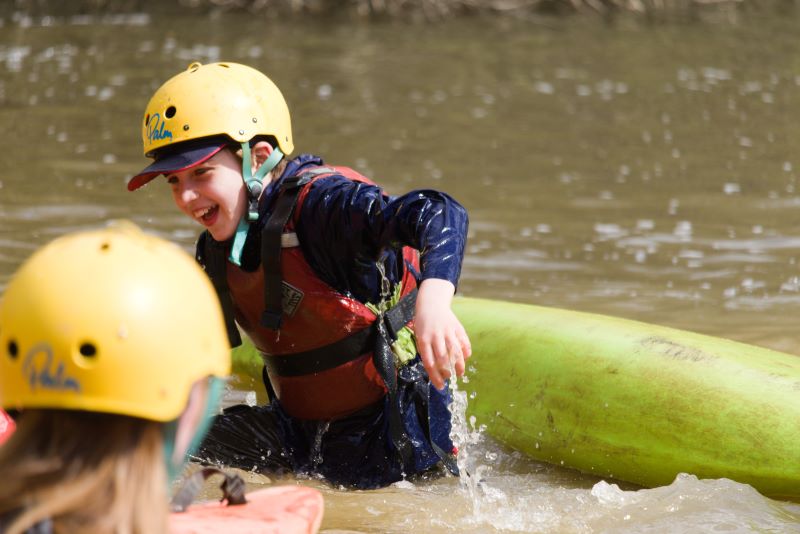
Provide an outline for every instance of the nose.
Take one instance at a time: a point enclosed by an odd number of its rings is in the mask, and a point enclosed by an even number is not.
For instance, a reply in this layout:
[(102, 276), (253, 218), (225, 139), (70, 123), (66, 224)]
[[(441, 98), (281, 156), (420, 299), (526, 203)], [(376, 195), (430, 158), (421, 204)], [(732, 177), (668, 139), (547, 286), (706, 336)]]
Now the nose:
[(179, 190), (177, 191), (175, 196), (177, 201), (184, 206), (197, 199), (199, 195), (194, 187), (189, 184), (184, 183), (179, 186)]

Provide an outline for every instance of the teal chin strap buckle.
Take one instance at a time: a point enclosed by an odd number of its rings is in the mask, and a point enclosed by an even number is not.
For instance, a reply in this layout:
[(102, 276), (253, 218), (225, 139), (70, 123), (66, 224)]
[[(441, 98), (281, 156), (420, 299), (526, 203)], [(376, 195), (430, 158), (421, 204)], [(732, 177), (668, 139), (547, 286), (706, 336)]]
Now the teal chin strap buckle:
[(242, 150), (242, 174), (248, 194), (248, 209), (246, 215), (239, 221), (231, 248), (229, 260), (237, 266), (241, 266), (241, 256), (249, 229), (250, 223), (258, 220), (258, 202), (263, 189), (263, 179), (280, 161), (284, 155), (279, 148), (275, 147), (270, 155), (258, 169), (255, 174), (252, 173), (251, 160), (251, 151), (249, 142), (242, 142), (241, 146)]

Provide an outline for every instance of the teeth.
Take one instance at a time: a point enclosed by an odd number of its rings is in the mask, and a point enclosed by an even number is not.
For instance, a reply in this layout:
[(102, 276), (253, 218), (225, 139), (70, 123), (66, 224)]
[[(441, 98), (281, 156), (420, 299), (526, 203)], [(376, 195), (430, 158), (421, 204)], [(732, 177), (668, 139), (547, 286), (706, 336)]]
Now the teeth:
[(210, 207), (206, 207), (194, 211), (193, 213), (194, 217), (199, 219), (206, 215), (212, 208)]

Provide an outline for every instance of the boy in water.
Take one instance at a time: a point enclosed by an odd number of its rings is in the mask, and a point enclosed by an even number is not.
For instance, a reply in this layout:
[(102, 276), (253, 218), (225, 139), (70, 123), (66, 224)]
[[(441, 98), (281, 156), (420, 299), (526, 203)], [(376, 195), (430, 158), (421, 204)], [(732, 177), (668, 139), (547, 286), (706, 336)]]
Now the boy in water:
[(319, 473), (335, 484), (361, 488), (379, 487), (442, 465), (455, 472), (446, 381), (453, 374), (462, 375), (471, 350), (467, 333), (450, 308), (461, 268), (467, 232), (467, 215), (463, 207), (445, 193), (420, 189), (394, 198), (352, 168), (328, 166), (319, 157), (306, 154), (287, 159), (294, 149), (289, 111), (280, 90), (260, 71), (236, 63), (194, 64), (162, 85), (148, 103), (142, 123), (144, 153), (155, 161), (128, 182), (131, 191), (164, 174), (178, 209), (206, 228), (197, 242), (197, 257), (213, 281), (227, 315), (231, 344), (240, 344), (238, 324), (265, 358), (264, 381), (272, 402), (265, 407), (234, 406), (218, 416), (198, 455), (204, 461), (267, 472)]

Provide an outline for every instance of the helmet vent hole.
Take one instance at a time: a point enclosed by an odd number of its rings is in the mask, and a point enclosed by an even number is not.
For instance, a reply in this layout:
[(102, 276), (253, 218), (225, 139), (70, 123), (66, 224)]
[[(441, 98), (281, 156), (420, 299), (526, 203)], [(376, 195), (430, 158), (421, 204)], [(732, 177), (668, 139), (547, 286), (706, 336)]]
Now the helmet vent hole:
[(220, 63), (219, 66), (225, 68), (229, 68), (229, 65), (225, 63)]
[(80, 345), (79, 350), (80, 354), (85, 357), (92, 357), (96, 356), (97, 352), (96, 346), (92, 343), (88, 342), (85, 342)]
[(100, 246), (100, 250), (104, 252), (109, 250), (111, 246), (110, 243), (106, 242), (103, 242)]
[(13, 359), (15, 359), (18, 355), (19, 350), (16, 342), (12, 340), (13, 341), (9, 341), (7, 349), (9, 356)]
[(166, 109), (165, 114), (165, 118), (170, 118), (174, 117), (176, 113), (176, 109), (175, 106), (170, 106)]
[(144, 123), (146, 127), (149, 123), (150, 119), (150, 114), (147, 114), (144, 122)]

